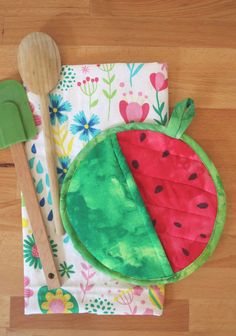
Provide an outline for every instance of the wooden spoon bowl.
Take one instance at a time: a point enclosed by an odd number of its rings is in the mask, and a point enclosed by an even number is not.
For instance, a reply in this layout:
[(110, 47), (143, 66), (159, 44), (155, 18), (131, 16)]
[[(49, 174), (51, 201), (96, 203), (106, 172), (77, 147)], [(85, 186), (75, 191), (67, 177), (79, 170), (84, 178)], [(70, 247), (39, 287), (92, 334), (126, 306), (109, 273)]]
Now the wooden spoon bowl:
[(48, 94), (56, 86), (58, 81), (60, 77), (61, 63), (60, 54), (57, 46), (53, 39), (49, 35), (39, 32), (35, 32), (26, 36), (21, 42), (19, 46), (17, 59), (19, 72), (23, 80), (27, 85), (28, 89), (32, 92), (36, 94)]

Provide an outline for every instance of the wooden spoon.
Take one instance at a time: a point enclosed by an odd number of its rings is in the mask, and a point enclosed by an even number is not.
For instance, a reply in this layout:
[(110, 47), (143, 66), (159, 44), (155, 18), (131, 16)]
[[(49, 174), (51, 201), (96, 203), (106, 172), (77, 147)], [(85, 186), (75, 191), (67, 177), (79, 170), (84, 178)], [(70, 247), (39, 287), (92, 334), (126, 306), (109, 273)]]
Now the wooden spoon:
[(21, 42), (19, 46), (17, 59), (18, 63), (18, 68), (21, 76), (28, 89), (40, 97), (42, 123), (44, 135), (45, 149), (50, 182), (50, 187), (52, 196), (53, 216), (53, 220), (57, 235), (63, 235), (64, 231), (61, 220), (59, 209), (59, 191), (56, 167), (56, 163), (55, 148), (50, 127), (50, 123), (48, 97), (49, 92), (55, 88), (60, 77), (61, 61), (59, 51), (56, 44), (52, 38), (46, 34), (39, 32), (35, 32), (26, 36)]

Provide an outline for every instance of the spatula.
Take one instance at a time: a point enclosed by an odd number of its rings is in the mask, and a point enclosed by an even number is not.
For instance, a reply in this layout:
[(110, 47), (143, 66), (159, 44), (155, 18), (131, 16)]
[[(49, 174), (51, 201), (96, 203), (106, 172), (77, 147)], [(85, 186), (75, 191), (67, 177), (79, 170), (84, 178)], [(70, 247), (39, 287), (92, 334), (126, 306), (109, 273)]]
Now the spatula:
[(40, 96), (41, 113), (44, 137), (46, 157), (50, 181), (50, 185), (52, 197), (53, 215), (53, 220), (57, 234), (60, 235), (64, 234), (64, 230), (62, 224), (59, 209), (59, 192), (56, 168), (56, 160), (54, 143), (52, 137), (52, 133), (50, 127), (50, 122), (48, 105), (48, 93), (55, 88), (60, 76), (61, 63), (60, 56), (57, 46), (52, 38), (46, 34), (38, 32), (34, 32), (26, 36), (20, 43), (18, 51), (18, 68), (23, 81), (31, 92), (32, 92)]
[(33, 138), (36, 134), (36, 129), (25, 91), (22, 85), (16, 81), (12, 80), (9, 80), (0, 82), (0, 148), (10, 147), (13, 160), (15, 165), (18, 181), (24, 197), (27, 210), (38, 250), (44, 273), (46, 278), (47, 284), (50, 289), (60, 287), (60, 281), (54, 261), (49, 241), (39, 205), (26, 155), (24, 147), (24, 142)]

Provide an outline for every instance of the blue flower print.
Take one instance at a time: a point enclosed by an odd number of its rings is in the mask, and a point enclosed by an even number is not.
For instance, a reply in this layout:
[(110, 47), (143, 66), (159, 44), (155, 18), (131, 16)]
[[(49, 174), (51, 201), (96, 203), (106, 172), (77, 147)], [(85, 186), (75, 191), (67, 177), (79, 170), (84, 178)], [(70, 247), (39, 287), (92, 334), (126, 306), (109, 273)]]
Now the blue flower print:
[(99, 134), (100, 130), (94, 127), (95, 125), (99, 124), (100, 121), (98, 116), (94, 114), (91, 116), (90, 120), (87, 120), (84, 112), (82, 110), (80, 113), (75, 115), (73, 119), (73, 121), (76, 123), (71, 125), (70, 130), (73, 135), (80, 133), (79, 139), (83, 141), (87, 142), (92, 138)]
[(67, 156), (63, 157), (59, 157), (59, 159), (60, 167), (57, 167), (57, 172), (59, 180), (59, 183), (62, 184), (67, 172), (69, 168), (70, 162), (70, 158)]
[(57, 119), (60, 125), (67, 121), (69, 117), (64, 114), (66, 112), (70, 112), (72, 109), (71, 103), (67, 101), (63, 101), (63, 97), (57, 94), (50, 94), (50, 103), (49, 108), (51, 125), (52, 123), (53, 127), (56, 123), (56, 121)]

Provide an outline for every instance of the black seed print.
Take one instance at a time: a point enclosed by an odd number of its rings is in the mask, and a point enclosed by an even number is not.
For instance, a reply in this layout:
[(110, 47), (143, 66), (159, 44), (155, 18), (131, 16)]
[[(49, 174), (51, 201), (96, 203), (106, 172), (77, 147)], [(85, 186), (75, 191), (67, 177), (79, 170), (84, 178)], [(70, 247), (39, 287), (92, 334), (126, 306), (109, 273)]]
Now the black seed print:
[(170, 155), (169, 151), (167, 150), (166, 150), (162, 153), (162, 157), (166, 157)]
[(188, 180), (194, 180), (198, 177), (197, 173), (195, 173), (191, 174), (188, 178)]
[(146, 138), (146, 134), (145, 133), (141, 133), (140, 136), (140, 140), (141, 142), (145, 140)]
[(189, 251), (187, 249), (183, 248), (182, 247), (182, 251), (185, 256), (189, 256)]
[(137, 160), (132, 160), (132, 164), (133, 168), (138, 169), (139, 168), (139, 164)]
[(158, 193), (159, 193), (163, 190), (163, 186), (159, 185), (155, 187), (155, 191), (153, 192)]
[(156, 219), (154, 219), (152, 221), (154, 227), (156, 224)]
[(206, 234), (201, 233), (200, 236), (202, 238), (206, 238), (207, 237)]
[(178, 222), (174, 222), (174, 225), (179, 228), (183, 227), (182, 226), (182, 224)]
[(208, 208), (208, 204), (206, 203), (201, 203), (197, 204), (197, 207), (201, 209), (205, 209)]

